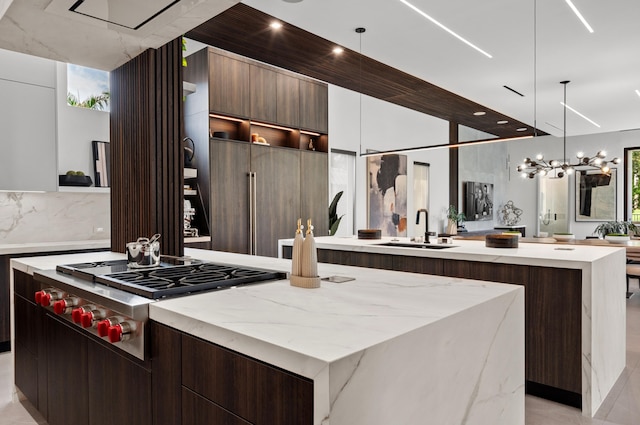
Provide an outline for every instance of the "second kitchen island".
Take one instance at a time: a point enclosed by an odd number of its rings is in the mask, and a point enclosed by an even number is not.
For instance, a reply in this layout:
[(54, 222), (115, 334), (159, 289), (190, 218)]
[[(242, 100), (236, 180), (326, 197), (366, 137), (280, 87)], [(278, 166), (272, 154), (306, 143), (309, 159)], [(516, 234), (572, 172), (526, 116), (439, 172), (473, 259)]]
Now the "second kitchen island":
[[(624, 369), (626, 353), (626, 328), (625, 249), (614, 246), (564, 245), (520, 242), (516, 249), (486, 248), (485, 241), (453, 239), (453, 244), (431, 244), (425, 249), (405, 238), (384, 238), (380, 240), (360, 240), (355, 237), (317, 237), (316, 241), (318, 249), (318, 261), (323, 262), (381, 269), (403, 271), (521, 285), (525, 287), (525, 336), (527, 393), (547, 398), (581, 408), (584, 416), (593, 417)], [(279, 241), (279, 248), (286, 258), (290, 254), (292, 239)]]

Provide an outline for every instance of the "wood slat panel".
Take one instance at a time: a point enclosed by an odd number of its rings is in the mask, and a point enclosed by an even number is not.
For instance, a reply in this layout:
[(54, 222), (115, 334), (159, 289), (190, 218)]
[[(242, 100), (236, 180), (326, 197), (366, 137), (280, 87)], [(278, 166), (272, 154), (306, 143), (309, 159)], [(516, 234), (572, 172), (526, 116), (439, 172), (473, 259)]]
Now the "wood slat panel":
[[(192, 39), (339, 86), (450, 121), (455, 122), (502, 137), (533, 135), (533, 129), (528, 125), (406, 73), (346, 48), (339, 61), (332, 55), (318, 52), (331, 52), (335, 43), (288, 24), (283, 27), (277, 37), (264, 36), (274, 18), (242, 3), (238, 3), (217, 16), (188, 32), (186, 36)], [(486, 115), (478, 117), (472, 114), (479, 110), (488, 111)], [(518, 127), (529, 127), (527, 132), (516, 132)], [(495, 124), (499, 120), (508, 120), (509, 124), (501, 125)], [(547, 134), (538, 129), (537, 135)]]
[(116, 252), (124, 252), (126, 243), (134, 241), (141, 236), (150, 236), (155, 233), (162, 233), (161, 254), (183, 255), (182, 217), (183, 157), (182, 143), (183, 121), (181, 42), (180, 37), (156, 50), (150, 49), (110, 73), (111, 97), (110, 130), (111, 134), (111, 249)]

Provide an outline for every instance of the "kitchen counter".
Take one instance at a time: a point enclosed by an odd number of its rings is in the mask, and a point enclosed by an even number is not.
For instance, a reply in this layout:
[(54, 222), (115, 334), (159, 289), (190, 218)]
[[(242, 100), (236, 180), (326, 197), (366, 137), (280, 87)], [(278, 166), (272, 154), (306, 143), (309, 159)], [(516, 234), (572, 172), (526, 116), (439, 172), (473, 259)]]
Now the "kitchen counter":
[[(348, 276), (356, 279), (345, 283), (322, 282), (321, 289), (294, 288), (285, 280), (168, 299), (150, 305), (150, 319), (178, 330), (313, 380), (314, 425), (354, 425), (423, 424), (427, 420), (440, 424), (485, 424), (524, 425), (524, 289), (517, 286), (443, 277), (319, 264), (320, 276)], [(198, 259), (286, 271), (290, 270), (290, 261), (286, 260), (191, 249), (184, 252)], [(71, 256), (20, 259), (11, 261), (14, 267), (27, 272), (63, 263), (97, 259), (101, 252)], [(122, 254), (112, 254), (113, 258), (123, 258)]]
[(31, 253), (52, 252), (91, 249), (110, 249), (110, 239), (104, 239), (102, 240), (66, 241), (56, 242), (31, 243), (13, 244), (0, 244), (0, 255), (5, 255)]
[[(485, 262), (495, 266), (496, 273), (486, 273), (490, 268), (484, 267), (484, 279), (521, 284), (520, 277), (514, 270), (528, 268), (527, 296), (530, 288), (538, 292), (525, 302), (538, 316), (535, 320), (527, 319), (527, 332), (546, 320), (542, 334), (535, 330), (527, 336), (529, 362), (532, 358), (528, 348), (535, 350), (548, 340), (546, 332), (554, 333), (557, 346), (550, 350), (563, 350), (562, 338), (576, 331), (581, 333), (577, 353), (558, 370), (580, 362), (581, 386), (571, 392), (579, 392), (583, 416), (593, 417), (624, 369), (626, 361), (626, 284), (625, 275), (626, 251), (624, 245), (598, 245), (527, 243), (520, 241), (518, 248), (487, 248), (484, 241), (453, 239), (453, 244), (444, 249), (425, 249), (384, 246), (380, 243), (390, 242), (391, 238), (376, 240), (361, 240), (355, 237), (316, 237), (320, 261), (328, 255), (335, 262), (353, 265), (354, 255), (361, 264), (369, 266), (368, 258), (380, 260), (374, 267), (397, 269), (394, 262), (396, 258), (402, 268), (433, 259), (449, 265), (448, 271), (437, 273), (428, 270), (423, 273), (454, 275), (465, 266), (464, 277), (479, 277), (479, 265)], [(560, 291), (561, 282), (541, 286), (545, 281), (537, 278), (544, 269), (548, 271), (546, 276), (551, 277), (566, 270), (580, 270), (578, 290), (569, 293), (581, 294), (581, 304), (574, 305), (578, 322), (577, 327), (573, 318), (567, 322), (564, 317), (556, 322), (545, 316), (554, 317), (553, 311), (565, 311), (565, 307), (572, 299), (556, 299), (565, 296), (562, 292), (554, 293), (555, 287)], [(548, 375), (558, 374), (557, 370), (547, 365), (551, 354), (547, 348), (546, 356), (536, 360), (538, 368)], [(279, 255), (292, 246), (293, 239), (279, 240)], [(557, 329), (565, 326), (564, 335), (558, 337)], [(409, 238), (393, 238), (403, 242), (409, 242)], [(498, 268), (506, 273), (498, 276)], [(544, 305), (536, 304), (545, 298)], [(547, 305), (548, 311), (540, 310)], [(532, 393), (542, 394), (537, 389)]]

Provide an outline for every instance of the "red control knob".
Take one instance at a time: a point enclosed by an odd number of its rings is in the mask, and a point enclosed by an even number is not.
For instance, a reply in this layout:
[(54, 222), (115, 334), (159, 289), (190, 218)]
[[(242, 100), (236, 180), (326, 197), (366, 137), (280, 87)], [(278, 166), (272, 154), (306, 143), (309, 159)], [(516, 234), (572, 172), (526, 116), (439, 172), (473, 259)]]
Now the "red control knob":
[(112, 343), (120, 342), (122, 339), (122, 327), (120, 324), (116, 324), (118, 325), (111, 326), (108, 331), (109, 341)]
[(92, 312), (86, 312), (81, 315), (81, 323), (82, 327), (87, 328), (91, 327), (93, 325), (93, 321), (94, 317)]
[(36, 304), (40, 304), (42, 295), (44, 295), (44, 291), (40, 290), (42, 291), (39, 291), (35, 292), (35, 300)]
[(72, 321), (77, 324), (81, 324), (82, 322), (82, 315), (88, 312), (90, 312), (96, 307), (92, 305), (85, 305), (80, 307), (79, 307), (72, 310)]
[(111, 325), (110, 321), (108, 320), (103, 320), (98, 323), (97, 328), (97, 332), (100, 337), (105, 337), (109, 335), (109, 329)]
[(49, 293), (43, 293), (41, 297), (40, 298), (40, 305), (44, 307), (48, 307), (50, 305), (51, 301), (51, 294)]
[(123, 321), (115, 324), (109, 327), (109, 338), (110, 342), (115, 343), (128, 340), (132, 338), (135, 332), (137, 327), (136, 322), (124, 320)]
[(77, 297), (71, 296), (54, 302), (53, 306), (54, 308), (54, 312), (59, 315), (72, 313), (72, 308), (77, 305), (79, 301)]
[(59, 300), (54, 303), (54, 312), (59, 315), (60, 315), (64, 313), (67, 307), (65, 301), (63, 300)]

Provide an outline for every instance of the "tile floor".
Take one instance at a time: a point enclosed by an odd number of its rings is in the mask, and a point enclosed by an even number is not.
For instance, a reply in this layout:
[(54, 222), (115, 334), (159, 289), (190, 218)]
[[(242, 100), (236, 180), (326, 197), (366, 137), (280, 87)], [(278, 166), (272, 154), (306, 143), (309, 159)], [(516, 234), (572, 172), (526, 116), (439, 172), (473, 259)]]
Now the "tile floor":
[[(578, 409), (566, 406), (531, 396), (526, 396), (526, 425), (640, 425), (640, 293), (637, 288), (635, 295), (627, 300), (627, 366), (619, 380), (593, 419), (584, 417)], [(0, 357), (0, 425), (24, 425), (47, 424), (41, 415), (28, 403), (12, 402), (12, 360), (11, 353), (2, 353)]]

